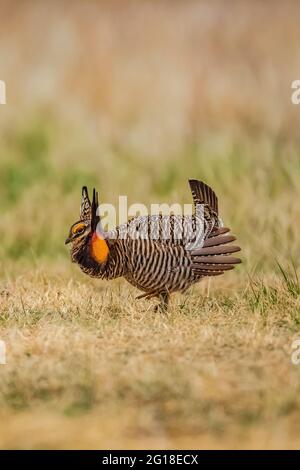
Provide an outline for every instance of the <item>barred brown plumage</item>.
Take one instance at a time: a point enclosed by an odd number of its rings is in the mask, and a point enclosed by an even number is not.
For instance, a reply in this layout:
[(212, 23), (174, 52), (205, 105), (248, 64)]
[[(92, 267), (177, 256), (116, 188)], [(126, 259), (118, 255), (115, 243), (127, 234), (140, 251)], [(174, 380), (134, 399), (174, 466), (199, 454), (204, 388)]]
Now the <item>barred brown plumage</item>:
[(89, 276), (110, 280), (122, 276), (130, 283), (144, 292), (139, 298), (160, 297), (162, 310), (166, 308), (171, 293), (177, 291), (183, 292), (195, 283), (208, 276), (216, 276), (234, 268), (241, 260), (230, 255), (241, 250), (240, 248), (229, 244), (235, 240), (234, 236), (228, 235), (229, 229), (222, 226), (218, 213), (218, 200), (213, 190), (203, 182), (195, 180), (189, 180), (195, 207), (193, 216), (157, 215), (136, 217), (126, 223), (106, 232), (102, 230), (100, 218), (97, 213), (98, 205), (98, 195), (94, 188), (92, 204), (90, 200), (87, 188), (83, 186), (80, 220), (72, 225), (66, 243), (72, 242), (71, 258)]

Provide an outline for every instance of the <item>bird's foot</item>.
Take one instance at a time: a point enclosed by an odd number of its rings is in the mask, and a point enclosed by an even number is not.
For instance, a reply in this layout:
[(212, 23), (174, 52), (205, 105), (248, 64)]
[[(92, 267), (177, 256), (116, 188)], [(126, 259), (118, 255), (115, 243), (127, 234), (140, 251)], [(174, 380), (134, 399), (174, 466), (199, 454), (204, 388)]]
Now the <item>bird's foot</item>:
[(167, 314), (169, 301), (169, 294), (167, 293), (163, 293), (159, 294), (160, 303), (155, 306), (154, 311), (162, 313)]

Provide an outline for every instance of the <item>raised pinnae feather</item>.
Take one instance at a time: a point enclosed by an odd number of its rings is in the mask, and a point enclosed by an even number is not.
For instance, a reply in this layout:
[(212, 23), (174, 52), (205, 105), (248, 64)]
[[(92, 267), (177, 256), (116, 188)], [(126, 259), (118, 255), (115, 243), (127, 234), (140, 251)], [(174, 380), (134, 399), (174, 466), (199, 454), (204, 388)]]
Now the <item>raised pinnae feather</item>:
[(88, 193), (88, 190), (86, 186), (83, 186), (82, 191), (82, 197), (80, 211), (80, 220), (84, 221), (92, 219), (91, 218), (91, 204)]
[(93, 197), (91, 209), (91, 224), (92, 232), (95, 232), (100, 219), (99, 215), (97, 213), (98, 208), (99, 204), (98, 197), (98, 191), (97, 193), (94, 187), (93, 192)]

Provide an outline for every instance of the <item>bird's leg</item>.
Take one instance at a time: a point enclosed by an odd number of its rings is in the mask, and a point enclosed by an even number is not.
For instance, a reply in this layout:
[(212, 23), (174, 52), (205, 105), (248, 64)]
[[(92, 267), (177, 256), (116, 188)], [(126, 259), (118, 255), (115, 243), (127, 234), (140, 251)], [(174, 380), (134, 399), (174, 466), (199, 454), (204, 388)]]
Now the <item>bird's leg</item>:
[(142, 294), (136, 297), (136, 300), (141, 300), (139, 299), (146, 298), (144, 299), (148, 300), (152, 298), (157, 296), (157, 294), (152, 292), (148, 292), (143, 294)]
[(159, 294), (160, 303), (157, 306), (156, 304), (155, 310), (156, 312), (159, 311), (163, 313), (166, 313), (168, 309), (169, 299), (169, 293), (166, 291)]
[(155, 312), (159, 311), (163, 313), (166, 313), (168, 308), (169, 300), (169, 292), (165, 291), (158, 294), (157, 292), (150, 292), (139, 295), (136, 299), (140, 299), (144, 298), (148, 300), (154, 297), (158, 297), (160, 301), (160, 303), (159, 304), (155, 306)]

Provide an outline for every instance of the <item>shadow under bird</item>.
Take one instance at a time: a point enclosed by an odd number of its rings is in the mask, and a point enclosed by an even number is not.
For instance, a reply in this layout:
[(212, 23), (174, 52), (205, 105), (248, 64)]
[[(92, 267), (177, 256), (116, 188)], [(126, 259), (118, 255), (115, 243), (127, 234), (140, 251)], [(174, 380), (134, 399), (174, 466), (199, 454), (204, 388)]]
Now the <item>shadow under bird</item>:
[(161, 310), (167, 310), (170, 294), (176, 291), (183, 292), (191, 286), (206, 277), (221, 275), (226, 271), (233, 269), (241, 260), (231, 254), (240, 251), (239, 247), (231, 244), (236, 238), (229, 234), (230, 229), (223, 226), (218, 213), (218, 200), (213, 190), (201, 181), (190, 179), (189, 181), (195, 208), (193, 215), (160, 215), (138, 216), (110, 231), (103, 230), (98, 212), (98, 194), (94, 189), (91, 203), (87, 188), (83, 186), (80, 219), (72, 225), (66, 243), (71, 243), (71, 260), (78, 264), (84, 273), (92, 277), (110, 280), (123, 276), (130, 284), (145, 292), (137, 298), (146, 298), (159, 297)]

